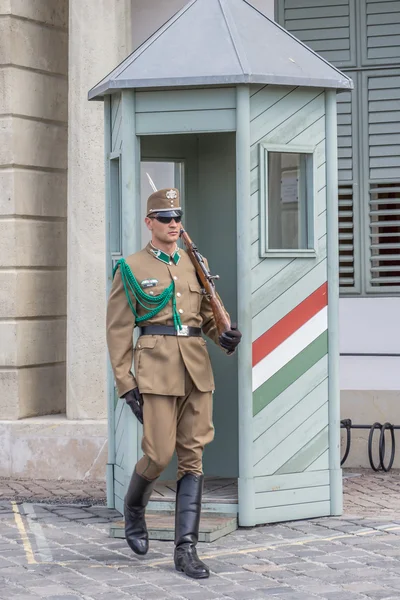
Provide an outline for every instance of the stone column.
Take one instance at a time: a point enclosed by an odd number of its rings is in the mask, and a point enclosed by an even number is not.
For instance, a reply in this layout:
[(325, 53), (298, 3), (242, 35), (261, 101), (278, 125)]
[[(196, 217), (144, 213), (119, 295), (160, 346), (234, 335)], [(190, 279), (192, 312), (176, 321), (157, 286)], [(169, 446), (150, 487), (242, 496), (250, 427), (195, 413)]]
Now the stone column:
[(87, 102), (87, 91), (128, 55), (131, 50), (130, 13), (130, 0), (70, 0), (69, 37), (69, 133), (68, 156), (68, 308), (67, 359), (67, 419), (104, 419), (106, 415), (106, 351), (105, 328), (106, 287), (105, 276), (105, 207), (103, 139), (103, 102)]
[(67, 139), (67, 50), (68, 0), (61, 0), (51, 5), (47, 2), (23, 2), (16, 0), (0, 0), (0, 267), (0, 415), (2, 420), (13, 420), (40, 415), (65, 412), (66, 272)]

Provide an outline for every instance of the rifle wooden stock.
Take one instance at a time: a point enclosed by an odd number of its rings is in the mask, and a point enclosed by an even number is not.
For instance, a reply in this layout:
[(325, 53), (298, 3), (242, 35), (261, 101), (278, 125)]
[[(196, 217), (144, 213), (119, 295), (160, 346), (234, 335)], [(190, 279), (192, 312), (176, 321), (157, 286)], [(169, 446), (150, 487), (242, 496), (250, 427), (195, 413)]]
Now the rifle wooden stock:
[(202, 256), (188, 234), (184, 229), (181, 229), (180, 235), (186, 247), (187, 251), (192, 263), (195, 267), (198, 278), (210, 302), (219, 335), (231, 329), (231, 324), (217, 294), (214, 281), (215, 277), (212, 276), (207, 267)]

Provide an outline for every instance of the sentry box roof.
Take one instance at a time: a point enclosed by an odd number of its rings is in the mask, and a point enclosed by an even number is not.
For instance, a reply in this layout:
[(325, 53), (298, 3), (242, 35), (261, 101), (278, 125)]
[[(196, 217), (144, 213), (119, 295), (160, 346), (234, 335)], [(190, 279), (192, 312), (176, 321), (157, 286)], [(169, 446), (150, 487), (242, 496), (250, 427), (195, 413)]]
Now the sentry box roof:
[(154, 88), (243, 84), (261, 84), (291, 85), (343, 89), (353, 89), (352, 80), (334, 67), (273, 21), (268, 18), (244, 0), (192, 0), (99, 83), (90, 90), (88, 99), (99, 99), (118, 90), (130, 88)]

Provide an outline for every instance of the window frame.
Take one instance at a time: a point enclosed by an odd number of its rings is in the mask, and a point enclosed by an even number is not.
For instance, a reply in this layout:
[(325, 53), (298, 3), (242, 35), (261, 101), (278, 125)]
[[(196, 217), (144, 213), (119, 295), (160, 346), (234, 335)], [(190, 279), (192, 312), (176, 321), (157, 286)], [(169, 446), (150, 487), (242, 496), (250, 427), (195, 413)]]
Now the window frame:
[[(260, 258), (315, 258), (317, 255), (316, 242), (317, 242), (316, 203), (317, 192), (316, 187), (316, 173), (317, 169), (316, 158), (316, 145), (278, 144), (273, 144), (266, 142), (260, 142), (259, 147), (259, 254)], [(306, 198), (307, 214), (307, 228), (308, 248), (298, 249), (268, 249), (268, 203), (269, 199), (268, 190), (269, 175), (268, 170), (269, 159), (268, 152), (294, 154), (307, 154), (311, 163), (311, 177), (310, 175), (311, 191), (310, 196)]]

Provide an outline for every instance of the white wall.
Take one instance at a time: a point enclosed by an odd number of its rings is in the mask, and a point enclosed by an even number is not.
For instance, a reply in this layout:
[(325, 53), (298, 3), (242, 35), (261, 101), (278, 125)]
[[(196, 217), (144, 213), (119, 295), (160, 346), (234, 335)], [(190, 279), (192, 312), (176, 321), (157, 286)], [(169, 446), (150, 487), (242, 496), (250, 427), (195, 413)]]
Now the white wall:
[[(178, 11), (186, 5), (189, 0), (132, 0), (132, 33), (133, 47), (136, 48), (148, 38), (170, 18)], [(270, 18), (274, 18), (274, 0), (249, 0), (249, 3), (262, 12)]]
[(340, 339), (341, 365), (340, 374), (342, 390), (400, 390), (400, 298), (340, 298)]

